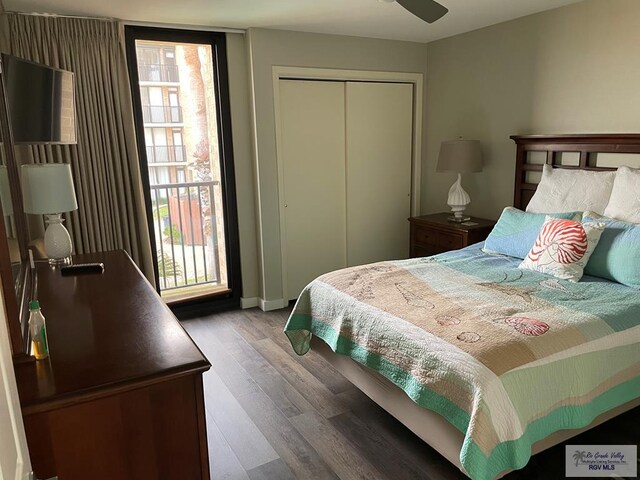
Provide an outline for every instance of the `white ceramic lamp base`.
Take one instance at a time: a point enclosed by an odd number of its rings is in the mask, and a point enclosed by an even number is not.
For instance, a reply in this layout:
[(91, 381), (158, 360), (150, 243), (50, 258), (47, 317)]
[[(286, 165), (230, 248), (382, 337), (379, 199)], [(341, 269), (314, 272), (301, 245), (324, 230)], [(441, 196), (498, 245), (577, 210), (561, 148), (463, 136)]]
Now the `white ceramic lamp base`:
[(464, 211), (470, 202), (470, 198), (466, 191), (461, 187), (461, 181), (462, 175), (459, 173), (456, 181), (449, 190), (448, 198), (447, 202), (453, 214), (452, 216), (448, 217), (448, 220), (452, 222), (461, 223), (470, 220), (470, 217), (464, 215)]
[(72, 245), (69, 233), (63, 224), (64, 220), (61, 214), (51, 214), (46, 216), (47, 228), (45, 232), (44, 239), (45, 250), (49, 260), (49, 265), (62, 265), (71, 263)]

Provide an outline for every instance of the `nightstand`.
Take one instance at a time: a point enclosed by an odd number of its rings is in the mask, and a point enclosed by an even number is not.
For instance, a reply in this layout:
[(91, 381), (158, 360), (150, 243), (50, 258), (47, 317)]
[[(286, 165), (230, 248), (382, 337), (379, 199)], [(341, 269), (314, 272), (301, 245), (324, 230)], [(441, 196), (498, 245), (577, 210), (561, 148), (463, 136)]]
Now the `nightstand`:
[(469, 221), (477, 225), (466, 225), (448, 221), (449, 213), (439, 213), (409, 218), (410, 226), (410, 257), (418, 257), (429, 256), (465, 247), (486, 239), (496, 222), (491, 220), (474, 217)]

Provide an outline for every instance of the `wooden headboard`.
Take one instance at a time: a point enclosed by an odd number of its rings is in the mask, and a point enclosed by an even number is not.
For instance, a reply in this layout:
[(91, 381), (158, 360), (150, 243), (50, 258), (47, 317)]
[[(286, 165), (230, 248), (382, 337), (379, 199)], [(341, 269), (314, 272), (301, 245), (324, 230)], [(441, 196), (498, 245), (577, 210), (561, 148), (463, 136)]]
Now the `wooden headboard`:
[[(535, 192), (538, 184), (530, 180), (533, 172), (542, 172), (543, 163), (557, 168), (576, 169), (598, 171), (616, 170), (617, 166), (599, 166), (597, 160), (597, 153), (636, 154), (640, 154), (640, 134), (568, 134), (566, 135), (532, 135), (520, 136), (516, 135), (509, 137), (517, 144), (514, 207), (524, 210)], [(575, 161), (566, 163), (562, 161), (563, 153), (574, 153)], [(531, 159), (530, 152), (542, 152), (543, 159), (536, 162)], [(640, 155), (637, 161), (638, 165), (628, 165), (640, 168)]]

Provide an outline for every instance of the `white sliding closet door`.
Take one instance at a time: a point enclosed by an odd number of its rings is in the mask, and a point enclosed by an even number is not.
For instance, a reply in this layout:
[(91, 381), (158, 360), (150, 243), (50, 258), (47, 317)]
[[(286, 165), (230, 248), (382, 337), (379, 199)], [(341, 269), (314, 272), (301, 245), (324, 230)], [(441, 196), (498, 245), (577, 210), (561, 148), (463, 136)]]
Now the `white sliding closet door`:
[(346, 88), (346, 111), (347, 145), (346, 149), (347, 221), (347, 258), (349, 266), (365, 264), (385, 260), (408, 258), (409, 250), (409, 224), (407, 220), (410, 215), (413, 115), (413, 88), (412, 84), (348, 82)]
[(279, 160), (282, 164), (285, 211), (285, 257), (287, 300), (294, 299), (308, 283), (320, 274), (346, 267), (346, 203), (345, 180), (345, 86), (343, 82), (279, 80), (280, 96), (280, 145)]

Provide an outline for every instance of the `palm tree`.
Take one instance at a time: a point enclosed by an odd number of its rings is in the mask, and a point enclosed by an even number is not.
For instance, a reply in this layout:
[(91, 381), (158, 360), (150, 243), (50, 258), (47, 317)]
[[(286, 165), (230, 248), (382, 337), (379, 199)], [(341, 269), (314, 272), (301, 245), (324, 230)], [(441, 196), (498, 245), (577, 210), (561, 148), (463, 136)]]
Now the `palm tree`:
[(162, 253), (158, 250), (158, 266), (159, 276), (168, 279), (171, 277), (183, 277), (183, 271), (181, 265), (174, 261), (174, 259), (166, 252)]
[(572, 457), (575, 461), (576, 463), (576, 467), (577, 467), (579, 463), (584, 462), (584, 460), (586, 456), (586, 451), (578, 451), (576, 450)]
[[(180, 102), (184, 112), (184, 118), (189, 120), (185, 124), (184, 130), (189, 159), (189, 167), (195, 176), (194, 180), (198, 182), (209, 182), (215, 179), (211, 163), (212, 146), (216, 155), (217, 150), (215, 117), (210, 119), (207, 110), (207, 90), (203, 73), (210, 65), (203, 65), (203, 58), (207, 58), (207, 63), (211, 63), (210, 55), (205, 55), (201, 45), (193, 44), (181, 44), (176, 47), (177, 62), (179, 69), (181, 86), (180, 93)], [(213, 238), (212, 211), (212, 203), (216, 201), (212, 197), (208, 188), (199, 189), (202, 208), (203, 226), (203, 232), (207, 243), (208, 257), (210, 263), (207, 267), (209, 272), (213, 271), (213, 259), (219, 254), (216, 250), (218, 240)], [(210, 141), (210, 136), (214, 139), (213, 146)], [(214, 96), (210, 96), (209, 101), (214, 101)]]

